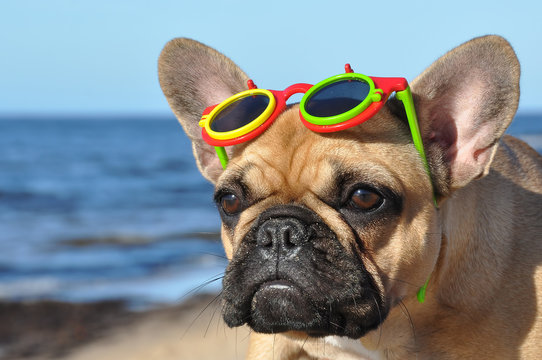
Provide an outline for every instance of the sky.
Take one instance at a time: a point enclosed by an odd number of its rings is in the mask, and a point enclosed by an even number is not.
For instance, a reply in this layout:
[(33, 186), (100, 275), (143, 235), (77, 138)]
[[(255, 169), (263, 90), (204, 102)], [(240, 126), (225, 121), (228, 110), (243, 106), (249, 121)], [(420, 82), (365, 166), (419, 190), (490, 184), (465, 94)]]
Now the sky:
[(349, 62), (355, 71), (373, 76), (400, 76), (412, 80), (436, 59), (450, 49), (474, 37), (487, 34), (503, 35), (515, 49), (522, 67), (520, 113), (542, 111), (542, 98), (539, 87), (542, 83), (542, 2), (536, 0), (494, 1), (365, 1), (361, 0), (329, 1), (222, 1), (58, 0), (1, 0), (0, 7), (0, 117), (8, 115), (166, 115), (171, 113), (159, 86), (157, 74), (157, 59), (165, 43), (174, 37), (189, 37), (209, 45), (229, 56), (262, 88), (283, 89), (292, 83), (305, 82), (314, 83), (343, 71), (345, 63)]

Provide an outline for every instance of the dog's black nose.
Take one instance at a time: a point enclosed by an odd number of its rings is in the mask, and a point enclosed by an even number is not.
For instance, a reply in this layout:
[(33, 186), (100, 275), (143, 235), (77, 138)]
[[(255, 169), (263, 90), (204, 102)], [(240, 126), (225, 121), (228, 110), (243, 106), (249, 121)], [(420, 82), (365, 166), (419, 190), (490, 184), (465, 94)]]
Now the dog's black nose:
[(272, 218), (264, 222), (259, 228), (257, 232), (257, 243), (260, 248), (273, 253), (280, 254), (282, 256), (290, 256), (296, 253), (296, 249), (307, 242), (309, 239), (309, 232), (304, 224), (296, 218), (287, 217), (285, 218)]

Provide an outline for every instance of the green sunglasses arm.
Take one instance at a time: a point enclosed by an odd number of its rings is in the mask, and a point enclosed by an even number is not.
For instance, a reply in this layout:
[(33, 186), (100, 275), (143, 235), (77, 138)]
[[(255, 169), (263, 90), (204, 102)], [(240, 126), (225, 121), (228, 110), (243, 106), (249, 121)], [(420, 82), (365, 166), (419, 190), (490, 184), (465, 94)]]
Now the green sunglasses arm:
[(412, 94), (409, 86), (405, 90), (396, 92), (396, 98), (402, 102), (404, 106), (413, 140), (415, 146), (421, 157), (425, 167), (426, 172), (430, 175), (430, 171), (425, 153), (421, 136), (418, 123), (417, 116), (415, 111), (414, 106)]
[(429, 166), (425, 152), (424, 147), (419, 128), (418, 121), (414, 105), (413, 99), (410, 87), (408, 87), (404, 90), (396, 92), (396, 98), (402, 102), (404, 106), (408, 121), (414, 145), (420, 156), (424, 165), (426, 171), (429, 177), (433, 192), (433, 198), (435, 206), (438, 207), (435, 194), (433, 183)]
[[(413, 140), (415, 146), (422, 159), (425, 169), (430, 178), (430, 181), (433, 186), (433, 181), (432, 183), (431, 175), (420, 132), (416, 113), (415, 111), (413, 99), (410, 87), (407, 87), (405, 90), (396, 92), (396, 98), (402, 102), (404, 106)], [(420, 303), (424, 303), (426, 295), (427, 288), (430, 278), (428, 278), (422, 287), (417, 291), (417, 298)], [(435, 193), (433, 188), (433, 200), (435, 205), (438, 209)]]
[(224, 147), (215, 146), (215, 150), (219, 159), (223, 169), (226, 169), (227, 165), (229, 160), (226, 152)]

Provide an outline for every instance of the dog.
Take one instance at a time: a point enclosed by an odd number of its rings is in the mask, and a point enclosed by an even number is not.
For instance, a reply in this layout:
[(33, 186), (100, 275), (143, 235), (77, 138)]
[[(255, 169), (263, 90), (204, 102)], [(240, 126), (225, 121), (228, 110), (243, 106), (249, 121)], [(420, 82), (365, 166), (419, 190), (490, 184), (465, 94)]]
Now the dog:
[[(160, 84), (169, 104), (192, 143), (195, 158), (201, 174), (215, 185), (215, 200), (222, 219), (222, 240), (229, 263), (223, 279), (223, 318), (230, 328), (246, 324), (253, 330), (246, 359), (536, 359), (542, 352), (542, 157), (521, 140), (503, 134), (515, 115), (519, 99), (520, 64), (510, 44), (504, 38), (492, 35), (472, 39), (443, 55), (410, 83), (428, 163), (430, 178), (413, 144), (401, 102), (390, 97), (380, 111), (364, 123), (342, 131), (323, 133), (311, 131), (300, 121), (299, 104), (289, 105), (261, 135), (249, 141), (225, 148), (230, 161), (224, 170), (212, 146), (203, 141), (199, 122), (205, 109), (247, 89), (248, 76), (226, 56), (196, 41), (179, 37), (166, 44), (159, 58), (158, 71)], [(417, 294), (426, 283), (425, 302), (418, 301)]]

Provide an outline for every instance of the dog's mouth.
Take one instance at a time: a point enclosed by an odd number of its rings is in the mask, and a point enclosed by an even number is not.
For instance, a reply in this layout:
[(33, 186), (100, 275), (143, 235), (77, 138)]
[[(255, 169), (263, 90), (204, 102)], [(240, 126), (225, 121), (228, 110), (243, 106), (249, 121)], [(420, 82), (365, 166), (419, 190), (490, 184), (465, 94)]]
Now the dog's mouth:
[(386, 312), (375, 296), (367, 295), (373, 291), (369, 289), (363, 289), (360, 295), (353, 296), (350, 292), (337, 291), (324, 293), (312, 288), (299, 285), (287, 280), (264, 281), (251, 295), (242, 292), (237, 294), (237, 300), (245, 299), (245, 306), (239, 303), (226, 301), (232, 293), (225, 294), (224, 319), (229, 326), (238, 326), (246, 323), (256, 332), (269, 334), (290, 331), (301, 331), (312, 337), (319, 337), (331, 335), (347, 336), (353, 338), (359, 338), (369, 331), (374, 329), (382, 322)]
[(257, 331), (266, 333), (273, 332), (281, 332), (291, 330), (308, 330), (315, 326), (319, 316), (307, 297), (303, 295), (302, 290), (290, 282), (283, 280), (273, 280), (275, 281), (264, 282), (255, 293), (251, 301), (251, 317), (250, 326)]
[[(333, 232), (318, 219), (307, 222), (308, 216), (294, 218), (282, 216), (265, 222), (261, 227), (256, 226), (240, 245), (227, 269), (223, 284), (224, 320), (231, 327), (247, 324), (258, 333), (276, 333), (290, 331), (302, 331), (313, 337), (336, 335), (357, 338), (374, 329), (383, 321), (386, 314), (383, 298), (360, 260), (342, 247)], [(290, 233), (291, 241), (287, 244), (285, 239), (270, 239), (268, 234), (277, 234), (286, 229)]]
[(318, 307), (301, 288), (288, 281), (282, 280), (275, 280), (263, 284), (256, 292), (252, 298), (251, 304), (250, 317), (247, 323), (254, 330), (261, 333), (276, 333), (290, 331), (302, 331), (313, 337), (320, 337), (332, 334), (350, 335), (354, 337), (359, 337), (358, 330), (350, 334), (345, 332), (346, 328), (344, 317), (338, 313), (334, 314)]

